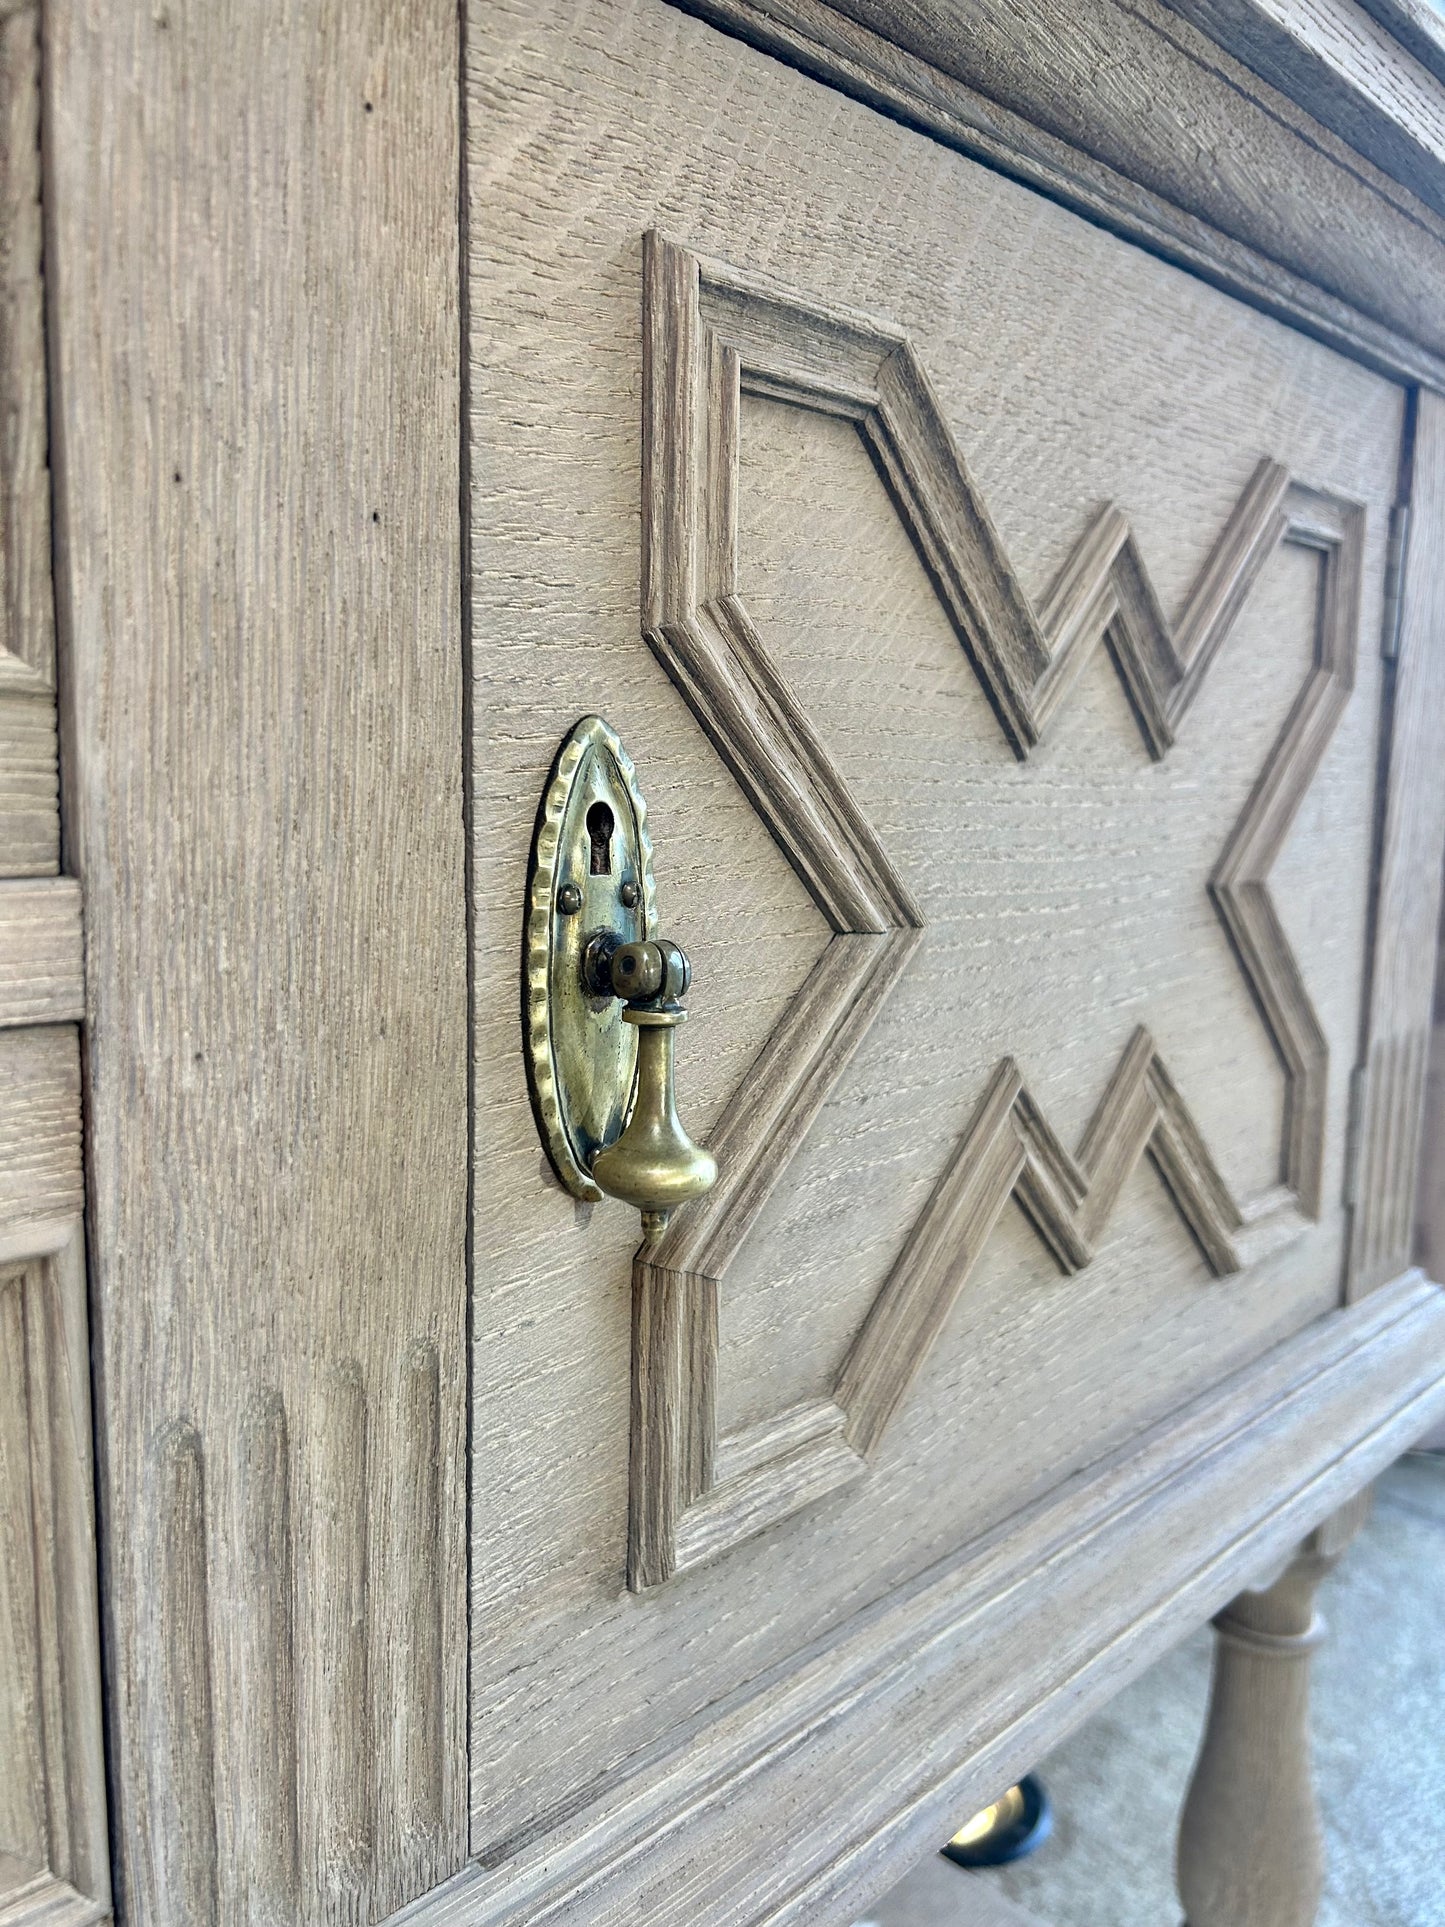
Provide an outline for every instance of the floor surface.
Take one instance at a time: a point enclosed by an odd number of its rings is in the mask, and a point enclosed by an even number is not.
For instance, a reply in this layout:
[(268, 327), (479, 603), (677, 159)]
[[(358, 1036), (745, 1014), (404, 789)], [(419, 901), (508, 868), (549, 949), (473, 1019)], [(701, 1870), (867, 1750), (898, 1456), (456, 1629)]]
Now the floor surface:
[[(1404, 1458), (1379, 1481), (1372, 1519), (1318, 1595), (1331, 1635), (1314, 1660), (1313, 1727), (1317, 1779), (1328, 1844), (1327, 1888), (1316, 1927), (1445, 1927), (1445, 1456)], [(1031, 1859), (989, 1874), (939, 1880), (949, 1863), (934, 1859), (873, 1912), (879, 1927), (969, 1927), (978, 1912), (972, 1880), (982, 1879), (1050, 1927), (1179, 1927), (1172, 1866), (1174, 1831), (1200, 1734), (1208, 1686), (1211, 1636), (1206, 1629), (1189, 1639), (1039, 1764), (1055, 1805), (1054, 1837)]]

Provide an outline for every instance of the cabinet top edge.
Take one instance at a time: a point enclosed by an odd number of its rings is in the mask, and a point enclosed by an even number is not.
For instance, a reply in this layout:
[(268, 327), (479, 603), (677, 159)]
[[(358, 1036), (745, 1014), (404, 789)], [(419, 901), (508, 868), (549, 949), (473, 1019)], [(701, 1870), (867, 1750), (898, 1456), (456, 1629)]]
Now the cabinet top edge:
[[(1445, 390), (1445, 29), (1423, 0), (1312, 0), (1309, 10), (1335, 16), (1341, 46), (1356, 31), (1362, 49), (1353, 65), (1337, 47), (1302, 47), (1294, 18), (1307, 12), (1303, 0), (1088, 0), (1066, 8), (1041, 0), (1026, 17), (1006, 0), (921, 0), (905, 9), (880, 0), (667, 0), (675, 6), (1058, 202), (1085, 218), (1393, 379)], [(1406, 76), (1411, 112), (1397, 99)]]

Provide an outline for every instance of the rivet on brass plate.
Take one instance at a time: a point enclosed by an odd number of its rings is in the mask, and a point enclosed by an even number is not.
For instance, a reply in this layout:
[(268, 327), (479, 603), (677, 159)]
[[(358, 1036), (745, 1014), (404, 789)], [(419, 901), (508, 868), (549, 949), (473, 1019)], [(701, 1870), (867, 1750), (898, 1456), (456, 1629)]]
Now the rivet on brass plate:
[(615, 1195), (640, 1209), (646, 1236), (657, 1235), (675, 1206), (710, 1189), (717, 1175), (714, 1160), (690, 1140), (677, 1117), (673, 1092), (673, 1035), (687, 1017), (680, 1001), (690, 982), (691, 969), (680, 948), (656, 936), (657, 910), (646, 810), (633, 765), (616, 734), (598, 717), (580, 721), (562, 744), (541, 804), (533, 846), (526, 928), (524, 993), (529, 1080), (539, 1129), (558, 1179), (576, 1197), (592, 1201)]

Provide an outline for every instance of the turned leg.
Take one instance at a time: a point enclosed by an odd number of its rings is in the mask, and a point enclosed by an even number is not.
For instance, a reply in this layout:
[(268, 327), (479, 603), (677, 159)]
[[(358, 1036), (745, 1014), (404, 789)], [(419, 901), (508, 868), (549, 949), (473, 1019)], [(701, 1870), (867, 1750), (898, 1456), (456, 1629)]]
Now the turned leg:
[(1314, 1608), (1315, 1589), (1362, 1524), (1370, 1498), (1366, 1491), (1311, 1534), (1278, 1577), (1263, 1590), (1241, 1592), (1217, 1617), (1213, 1680), (1206, 1729), (1181, 1817), (1177, 1862), (1178, 1885), (1188, 1927), (1313, 1927), (1323, 1884), (1323, 1845), (1311, 1769), (1308, 1717), (1310, 1656), (1325, 1630)]

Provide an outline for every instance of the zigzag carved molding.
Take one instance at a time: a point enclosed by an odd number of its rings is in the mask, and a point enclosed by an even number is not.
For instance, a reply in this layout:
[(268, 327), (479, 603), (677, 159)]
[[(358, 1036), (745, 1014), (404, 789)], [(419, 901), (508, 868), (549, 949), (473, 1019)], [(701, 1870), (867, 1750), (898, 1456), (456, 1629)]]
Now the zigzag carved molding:
[[(1271, 460), (1258, 464), (1171, 626), (1123, 514), (1106, 506), (1075, 547), (1037, 612), (1024, 595), (908, 339), (886, 323), (809, 301), (648, 234), (644, 249), (643, 633), (836, 934), (742, 1082), (714, 1136), (720, 1183), (636, 1259), (629, 1583), (640, 1589), (715, 1554), (857, 1475), (911, 1381), (1005, 1201), (1015, 1195), (1065, 1269), (1085, 1265), (1123, 1183), (1146, 1149), (1216, 1272), (1235, 1270), (1318, 1213), (1328, 1055), (1324, 1036), (1268, 893), (1267, 877), (1351, 691), (1357, 628), (1362, 511), (1304, 488)], [(755, 629), (737, 590), (738, 445), (744, 392), (852, 420), (871, 454), (1017, 755), (1043, 739), (1092, 651), (1108, 648), (1151, 756), (1163, 757), (1268, 556), (1286, 539), (1318, 551), (1324, 564), (1315, 662), (1217, 865), (1209, 889), (1286, 1074), (1280, 1186), (1245, 1206), (1231, 1198), (1149, 1038), (1140, 1032), (1127, 1049), (1075, 1159), (1061, 1147), (1009, 1059), (999, 1067), (952, 1164), (908, 1238), (845, 1362), (834, 1393), (728, 1439), (716, 1436), (717, 1283), (918, 944), (924, 919)]]
[(838, 1377), (833, 1397), (844, 1417), (843, 1436), (861, 1456), (872, 1451), (960, 1291), (1007, 1201), (1016, 1199), (1064, 1272), (1078, 1271), (1092, 1259), (1124, 1184), (1147, 1152), (1215, 1275), (1229, 1275), (1295, 1233), (1301, 1222), (1297, 1214), (1256, 1210), (1257, 1232), (1233, 1200), (1147, 1031), (1140, 1028), (1126, 1049), (1086, 1131), (1076, 1158), (1066, 1151), (1027, 1089), (1013, 1059), (1001, 1062), (975, 1112), (958, 1152), (911, 1231), (898, 1261), (878, 1294)]

